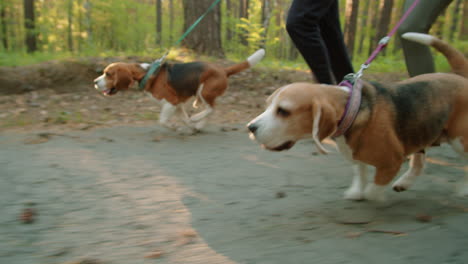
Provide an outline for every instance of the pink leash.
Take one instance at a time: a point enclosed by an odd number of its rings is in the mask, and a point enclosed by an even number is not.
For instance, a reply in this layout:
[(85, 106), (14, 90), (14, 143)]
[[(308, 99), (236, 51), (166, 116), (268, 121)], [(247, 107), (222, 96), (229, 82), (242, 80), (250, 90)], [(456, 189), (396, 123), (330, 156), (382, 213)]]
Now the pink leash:
[(415, 0), (413, 3), (404, 14), (397, 24), (395, 26), (390, 32), (387, 36), (381, 39), (378, 46), (377, 47), (365, 63), (365, 65), (369, 65), (377, 56), (387, 45), (391, 37), (395, 34), (397, 30), (410, 14), (418, 4), (420, 0)]
[(411, 6), (407, 10), (399, 21), (390, 32), (389, 34), (380, 40), (378, 45), (371, 55), (363, 65), (362, 63), (360, 70), (356, 74), (352, 73), (347, 75), (344, 79), (338, 86), (345, 86), (350, 88), (350, 95), (347, 102), (343, 115), (338, 124), (337, 129), (332, 137), (338, 137), (342, 135), (350, 128), (356, 117), (360, 107), (362, 95), (362, 82), (359, 78), (363, 75), (363, 71), (369, 67), (371, 62), (375, 59), (380, 52), (386, 47), (391, 37), (395, 34), (397, 30), (415, 8), (419, 4), (420, 0), (415, 0)]

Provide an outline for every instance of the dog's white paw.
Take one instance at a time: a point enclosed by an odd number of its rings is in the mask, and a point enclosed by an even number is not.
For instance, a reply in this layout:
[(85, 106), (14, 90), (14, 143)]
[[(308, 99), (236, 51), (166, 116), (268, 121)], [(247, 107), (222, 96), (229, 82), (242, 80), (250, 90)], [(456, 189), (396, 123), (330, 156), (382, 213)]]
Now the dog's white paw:
[(397, 192), (400, 192), (405, 191), (409, 189), (413, 183), (413, 180), (410, 178), (403, 176), (397, 180), (392, 186), (393, 190)]
[(199, 131), (203, 129), (204, 128), (206, 124), (206, 120), (202, 120), (198, 122), (195, 124), (195, 129)]
[(364, 198), (371, 201), (383, 202), (386, 201), (385, 192), (384, 193), (385, 187), (386, 186), (380, 186), (373, 183), (369, 183), (366, 188), (364, 192)]
[(344, 198), (348, 200), (353, 200), (357, 201), (364, 200), (364, 195), (363, 191), (360, 188), (352, 186), (344, 192)]

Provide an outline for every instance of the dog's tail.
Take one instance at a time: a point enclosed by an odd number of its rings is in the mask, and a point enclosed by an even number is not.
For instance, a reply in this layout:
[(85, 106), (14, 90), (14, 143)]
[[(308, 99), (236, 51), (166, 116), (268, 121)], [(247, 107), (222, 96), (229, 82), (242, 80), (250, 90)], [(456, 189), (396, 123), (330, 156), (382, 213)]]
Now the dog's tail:
[(248, 56), (247, 60), (241, 63), (236, 64), (226, 68), (225, 69), (227, 76), (229, 76), (237, 73), (254, 66), (256, 64), (263, 58), (265, 54), (265, 50), (263, 49), (259, 49), (249, 57)]
[(468, 79), (468, 61), (462, 53), (450, 45), (446, 42), (428, 34), (418, 33), (409, 32), (402, 35), (403, 38), (412, 41), (425, 45), (431, 46), (443, 54), (447, 59), (452, 69), (453, 73), (460, 75)]

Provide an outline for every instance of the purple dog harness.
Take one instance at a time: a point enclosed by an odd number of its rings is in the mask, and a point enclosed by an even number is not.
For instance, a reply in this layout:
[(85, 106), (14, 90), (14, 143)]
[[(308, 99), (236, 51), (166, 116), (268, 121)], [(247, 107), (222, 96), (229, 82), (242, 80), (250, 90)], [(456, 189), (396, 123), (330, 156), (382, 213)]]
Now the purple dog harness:
[(345, 108), (344, 113), (338, 124), (337, 129), (332, 137), (338, 137), (344, 134), (350, 127), (353, 123), (359, 111), (360, 106), (361, 102), (362, 92), (362, 82), (360, 79), (356, 79), (354, 86), (350, 81), (346, 80), (342, 81), (339, 85), (348, 87), (350, 90), (350, 95)]

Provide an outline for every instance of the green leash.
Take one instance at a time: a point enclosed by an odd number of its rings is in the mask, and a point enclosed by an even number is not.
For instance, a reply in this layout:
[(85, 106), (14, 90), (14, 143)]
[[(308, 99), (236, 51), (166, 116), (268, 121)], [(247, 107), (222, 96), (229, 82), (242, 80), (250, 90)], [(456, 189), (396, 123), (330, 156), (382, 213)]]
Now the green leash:
[[(163, 56), (159, 59), (156, 60), (151, 64), (149, 69), (146, 74), (143, 78), (139, 83), (139, 88), (140, 90), (144, 89), (146, 83), (151, 76), (159, 71), (161, 64), (162, 64), (169, 53), (170, 49), (169, 50), (165, 52)], [(215, 6), (221, 1), (219, 0), (215, 0), (205, 12), (205, 13), (200, 16), (186, 31), (174, 44), (173, 46), (178, 46), (191, 32), (201, 21), (208, 13), (212, 11)]]

